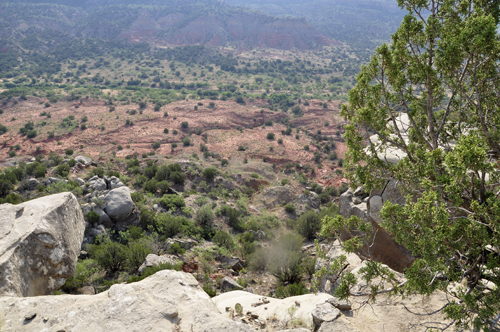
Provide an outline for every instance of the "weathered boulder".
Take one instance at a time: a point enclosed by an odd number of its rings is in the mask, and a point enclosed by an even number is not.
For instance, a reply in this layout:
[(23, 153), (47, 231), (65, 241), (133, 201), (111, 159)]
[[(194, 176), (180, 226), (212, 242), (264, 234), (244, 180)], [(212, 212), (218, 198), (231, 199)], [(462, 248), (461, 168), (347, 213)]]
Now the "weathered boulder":
[(80, 186), (84, 186), (86, 184), (84, 180), (80, 178), (75, 178), (74, 181), (78, 183)]
[(143, 264), (138, 268), (138, 273), (142, 273), (146, 267), (151, 267), (154, 265), (169, 263), (173, 265), (177, 264), (179, 261), (177, 257), (172, 255), (163, 255), (159, 256), (155, 254), (149, 254), (146, 258)]
[(107, 184), (105, 180), (101, 178), (96, 178), (98, 179), (89, 180), (89, 187), (93, 189), (95, 191), (103, 191), (108, 189), (107, 186)]
[(106, 202), (105, 212), (111, 219), (116, 220), (121, 220), (129, 217), (135, 208), (135, 205), (131, 197), (129, 187), (122, 187), (115, 189), (111, 190), (104, 198)]
[(177, 243), (182, 249), (189, 250), (198, 245), (198, 241), (191, 239), (186, 239), (170, 238), (168, 239), (167, 239), (165, 244), (164, 246), (164, 250), (167, 251), (170, 247), (172, 244)]
[(85, 229), (85, 223), (82, 212), (75, 196), (69, 192), (48, 196), (16, 205), (6, 204), (0, 205), (0, 296), (36, 296), (50, 294), (63, 285), (66, 279), (74, 273)]
[[(95, 332), (106, 331), (166, 331), (221, 332), (249, 332), (254, 331), (250, 326), (236, 322), (220, 314), (208, 295), (203, 291), (194, 277), (190, 274), (169, 270), (164, 270), (137, 283), (113, 285), (108, 291), (95, 295), (65, 295), (24, 299), (14, 298), (0, 298), (0, 312), (2, 312), (2, 331), (63, 331), (84, 332), (91, 331)], [(30, 319), (24, 319), (28, 314)]]
[(45, 185), (48, 186), (54, 183), (62, 181), (61, 179), (53, 177), (50, 177), (45, 180)]
[(313, 312), (312, 311), (313, 322), (316, 328), (318, 328), (325, 322), (331, 322), (337, 319), (340, 315), (340, 310), (336, 308), (331, 304), (327, 302), (317, 305)]
[[(401, 272), (412, 264), (414, 259), (410, 251), (403, 246), (399, 245), (379, 224), (380, 220), (379, 213), (385, 201), (389, 200), (394, 203), (404, 204), (404, 198), (397, 188), (397, 182), (391, 179), (382, 190), (378, 192), (372, 191), (371, 196), (367, 194), (360, 188), (354, 192), (349, 190), (340, 196), (339, 212), (342, 216), (348, 218), (353, 215), (372, 225), (372, 233), (367, 241), (371, 247), (365, 245), (358, 253), (362, 257), (377, 261), (387, 265), (396, 271)], [(356, 231), (348, 232), (342, 230), (340, 237), (344, 241), (360, 234)]]
[(235, 271), (241, 271), (244, 267), (244, 263), (237, 257), (221, 257), (217, 260), (223, 265), (226, 266)]
[(112, 190), (115, 189), (119, 188), (124, 186), (124, 185), (117, 177), (113, 176), (109, 179), (109, 184), (108, 189)]
[(92, 163), (92, 159), (88, 157), (82, 156), (77, 156), (75, 159), (76, 162), (85, 166), (90, 166)]
[(27, 185), (29, 190), (33, 190), (37, 189), (37, 188), (40, 184), (40, 183), (37, 179), (33, 178), (32, 178), (28, 180)]
[(236, 282), (236, 281), (231, 278), (226, 276), (226, 277), (223, 278), (221, 282), (221, 290), (224, 292), (232, 291), (237, 290), (241, 290), (244, 288)]

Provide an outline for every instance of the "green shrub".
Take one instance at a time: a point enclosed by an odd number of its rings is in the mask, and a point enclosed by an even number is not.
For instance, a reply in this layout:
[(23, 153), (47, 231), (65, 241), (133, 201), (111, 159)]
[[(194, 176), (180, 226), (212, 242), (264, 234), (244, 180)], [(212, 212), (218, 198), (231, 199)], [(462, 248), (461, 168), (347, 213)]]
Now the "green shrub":
[(185, 253), (185, 249), (184, 249), (176, 242), (172, 244), (168, 247), (167, 253), (177, 255), (181, 255)]
[(158, 183), (155, 179), (148, 181), (144, 184), (144, 190), (147, 192), (154, 194), (156, 194), (158, 189)]
[(168, 182), (164, 180), (157, 183), (158, 190), (161, 192), (159, 193), (163, 195), (167, 193), (168, 193), (170, 186)]
[(65, 152), (66, 155), (69, 156), (73, 155), (74, 153), (75, 152), (71, 149), (67, 149)]
[(99, 271), (98, 264), (95, 260), (91, 259), (86, 259), (77, 262), (76, 268), (74, 273), (67, 279), (65, 283), (61, 288), (61, 290), (67, 293), (72, 293), (85, 286), (91, 283), (92, 276), (97, 274)]
[(70, 166), (67, 164), (60, 164), (55, 168), (54, 173), (64, 178), (66, 178), (69, 174), (70, 170)]
[(156, 221), (155, 228), (158, 233), (167, 237), (173, 237), (177, 235), (183, 231), (183, 222), (185, 218), (181, 217), (173, 216), (167, 213), (162, 213), (156, 216)]
[(268, 140), (274, 140), (275, 138), (275, 134), (273, 133), (268, 133), (266, 137)]
[(217, 176), (218, 172), (218, 170), (213, 167), (207, 167), (203, 172), (203, 176), (208, 180), (212, 180)]
[(170, 172), (169, 178), (172, 182), (178, 185), (184, 185), (185, 183), (185, 174), (179, 171), (175, 171), (171, 173)]
[(89, 253), (92, 259), (95, 259), (102, 268), (108, 271), (113, 273), (125, 268), (127, 261), (127, 249), (125, 245), (118, 243), (109, 241), (109, 242), (97, 245), (97, 244), (89, 246)]
[(287, 178), (281, 180), (281, 184), (284, 186), (289, 184), (290, 183), (289, 179), (285, 179)]
[(250, 254), (248, 258), (249, 262), (249, 269), (253, 271), (265, 271), (268, 265), (268, 255), (267, 248), (260, 248), (256, 250), (255, 249), (254, 253)]
[(127, 259), (126, 266), (129, 271), (136, 271), (141, 266), (148, 254), (152, 253), (150, 242), (145, 237), (140, 239), (136, 240), (129, 243), (126, 251)]
[(301, 281), (303, 271), (301, 266), (302, 256), (301, 252), (302, 240), (300, 236), (292, 233), (289, 233), (282, 235), (269, 251), (269, 270), (278, 280), (281, 284), (293, 283), (297, 283)]
[(85, 217), (89, 223), (93, 225), (97, 225), (99, 222), (100, 218), (99, 214), (94, 211), (89, 211), (85, 216)]
[(174, 210), (179, 209), (185, 206), (185, 202), (183, 197), (178, 195), (163, 195), (163, 197), (157, 200), (157, 203), (161, 205), (168, 210)]
[(306, 212), (298, 218), (296, 229), (299, 234), (308, 239), (314, 239), (317, 233), (321, 228), (321, 219), (319, 215), (311, 210)]
[(183, 129), (187, 129), (189, 127), (189, 123), (185, 121), (183, 122), (181, 122), (181, 126)]
[(291, 203), (287, 203), (289, 204), (286, 204), (284, 208), (287, 213), (294, 213), (296, 211), (296, 207)]
[(213, 239), (213, 241), (217, 246), (226, 248), (227, 249), (231, 250), (234, 246), (234, 242), (230, 235), (226, 232), (221, 230), (216, 233)]
[(196, 222), (200, 225), (207, 228), (211, 228), (214, 219), (214, 215), (212, 209), (212, 207), (208, 205), (205, 205), (198, 210), (195, 217)]
[(203, 289), (211, 298), (216, 296), (216, 290), (211, 283), (206, 283), (203, 287)]
[(280, 286), (276, 289), (275, 293), (275, 297), (280, 299), (307, 294), (310, 293), (302, 282), (298, 282), (298, 283), (289, 284), (285, 286)]
[(105, 173), (104, 169), (100, 167), (97, 167), (95, 168), (89, 173), (93, 176), (97, 176), (102, 178), (103, 177)]

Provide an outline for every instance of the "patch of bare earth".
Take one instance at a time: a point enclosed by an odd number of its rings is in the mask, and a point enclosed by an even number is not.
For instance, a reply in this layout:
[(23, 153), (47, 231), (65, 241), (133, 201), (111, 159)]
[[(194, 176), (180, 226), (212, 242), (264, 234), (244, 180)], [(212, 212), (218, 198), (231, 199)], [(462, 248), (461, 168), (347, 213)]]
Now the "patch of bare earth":
[[(198, 100), (182, 101), (163, 106), (159, 112), (154, 111), (151, 104), (141, 114), (137, 105), (115, 105), (115, 112), (109, 112), (110, 106), (103, 101), (88, 99), (76, 102), (60, 102), (50, 107), (44, 107), (45, 100), (30, 96), (28, 100), (4, 107), (5, 112), (0, 117), (0, 123), (5, 125), (10, 129), (0, 139), (4, 143), (0, 150), (0, 156), (2, 163), (9, 159), (8, 153), (12, 147), (18, 145), (22, 148), (16, 152), (18, 156), (33, 156), (37, 154), (47, 154), (51, 151), (62, 154), (68, 149), (74, 150), (76, 154), (80, 154), (103, 160), (116, 156), (122, 158), (135, 153), (139, 155), (153, 151), (152, 143), (160, 142), (161, 146), (155, 153), (167, 156), (176, 156), (200, 153), (200, 143), (206, 144), (209, 150), (229, 160), (247, 159), (264, 160), (282, 166), (289, 162), (316, 167), (316, 181), (325, 185), (339, 185), (344, 179), (335, 175), (336, 165), (325, 161), (319, 170), (313, 160), (313, 155), (316, 149), (312, 144), (312, 138), (304, 133), (305, 130), (314, 135), (321, 129), (321, 135), (334, 138), (339, 158), (344, 158), (346, 147), (338, 133), (342, 131), (343, 120), (339, 115), (339, 102), (330, 102), (327, 109), (320, 107), (318, 102), (312, 102), (310, 106), (302, 106), (304, 117), (289, 119), (294, 126), (300, 130), (296, 139), (297, 130), (294, 128), (292, 135), (281, 135), (286, 126), (280, 122), (291, 115), (281, 112), (274, 112), (264, 107), (268, 102), (259, 99), (246, 105), (241, 105), (231, 101), (215, 101), (215, 107), (209, 108), (209, 100)], [(79, 126), (71, 129), (61, 127), (62, 120), (72, 115), (78, 120), (87, 115), (87, 129), (82, 130)], [(18, 130), (29, 121), (33, 121), (39, 134), (33, 140), (21, 135)], [(191, 146), (184, 147), (182, 141), (186, 136), (190, 136)], [(273, 141), (266, 138), (269, 132), (274, 133), (276, 137)], [(274, 122), (273, 126), (264, 126), (264, 121), (269, 119)], [(183, 129), (181, 125), (182, 122), (188, 122), (189, 128)], [(41, 116), (41, 112), (50, 112), (51, 117)], [(172, 151), (171, 143), (175, 143), (179, 146)], [(304, 151), (304, 145), (310, 145), (310, 151)], [(133, 110), (137, 112), (134, 116), (127, 113)], [(49, 138), (49, 132), (54, 132), (54, 138)], [(201, 101), (205, 106), (194, 107)], [(133, 121), (133, 125), (126, 125), (127, 120)], [(241, 145), (246, 151), (237, 151)], [(164, 133), (165, 128), (169, 129), (169, 134)], [(202, 135), (197, 135), (196, 130), (201, 131)], [(278, 143), (279, 138), (283, 140), (282, 144)], [(323, 159), (328, 155), (322, 153)], [(253, 128), (248, 130), (250, 124)]]

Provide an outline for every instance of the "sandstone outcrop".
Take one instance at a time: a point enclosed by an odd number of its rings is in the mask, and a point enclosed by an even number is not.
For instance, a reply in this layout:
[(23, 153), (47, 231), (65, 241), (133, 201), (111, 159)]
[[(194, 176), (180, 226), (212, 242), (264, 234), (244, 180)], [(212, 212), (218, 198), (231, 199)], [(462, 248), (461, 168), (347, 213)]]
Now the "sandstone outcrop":
[(85, 223), (82, 212), (74, 195), (70, 193), (61, 193), (26, 202), (18, 205), (4, 204), (0, 206), (0, 296), (35, 296), (51, 294), (64, 284), (65, 280), (74, 273), (85, 229)]
[(2, 331), (70, 331), (74, 332), (127, 331), (163, 331), (222, 332), (249, 332), (254, 330), (249, 326), (232, 320), (220, 314), (208, 295), (203, 291), (194, 277), (187, 273), (170, 270), (163, 270), (137, 283), (113, 285), (108, 291), (95, 295), (74, 295), (48, 296), (32, 298), (0, 298), (0, 311), (2, 319)]
[[(359, 253), (361, 257), (367, 258), (387, 265), (398, 272), (403, 272), (405, 268), (411, 265), (414, 259), (410, 251), (396, 242), (379, 224), (381, 220), (378, 214), (382, 207), (385, 201), (389, 201), (399, 204), (404, 204), (404, 196), (399, 192), (396, 179), (387, 182), (386, 186), (381, 191), (373, 191), (368, 195), (360, 188), (355, 191), (349, 190), (340, 196), (339, 212), (342, 216), (348, 218), (353, 215), (372, 225), (372, 233), (370, 239), (366, 239), (370, 246), (364, 246)], [(344, 241), (349, 239), (356, 235), (356, 231), (349, 232), (341, 231), (341, 239)]]
[(179, 263), (179, 259), (176, 256), (172, 255), (163, 255), (159, 256), (155, 254), (149, 254), (146, 258), (143, 264), (138, 268), (138, 272), (141, 273), (148, 267), (153, 267), (151, 266), (162, 264), (169, 263), (173, 265)]

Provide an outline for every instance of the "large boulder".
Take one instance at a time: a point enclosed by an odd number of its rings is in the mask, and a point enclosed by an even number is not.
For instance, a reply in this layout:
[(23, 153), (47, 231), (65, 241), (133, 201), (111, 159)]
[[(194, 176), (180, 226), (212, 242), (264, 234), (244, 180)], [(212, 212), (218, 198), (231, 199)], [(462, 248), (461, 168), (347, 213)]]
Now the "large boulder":
[(89, 187), (90, 187), (95, 191), (102, 191), (107, 190), (107, 184), (105, 180), (101, 178), (97, 178), (97, 179), (89, 181)]
[(2, 312), (2, 331), (71, 331), (75, 332), (126, 331), (166, 331), (219, 332), (249, 332), (254, 331), (250, 326), (236, 322), (220, 314), (208, 295), (203, 291), (197, 281), (191, 274), (169, 270), (163, 270), (137, 283), (113, 285), (108, 291), (95, 295), (65, 295), (24, 299), (14, 298), (0, 298), (0, 312)]
[[(394, 203), (404, 204), (404, 198), (397, 188), (397, 182), (391, 179), (381, 191), (373, 191), (367, 195), (360, 187), (355, 191), (349, 190), (340, 196), (339, 212), (343, 217), (348, 218), (353, 215), (372, 225), (372, 233), (369, 239), (365, 239), (370, 246), (365, 245), (358, 253), (361, 257), (370, 259), (387, 265), (398, 272), (402, 272), (413, 263), (414, 259), (410, 251), (403, 246), (399, 245), (379, 224), (381, 221), (379, 213), (385, 201), (389, 200)], [(340, 236), (343, 241), (347, 240), (356, 235), (359, 235), (357, 231), (348, 232), (342, 231)]]
[(77, 156), (75, 159), (76, 162), (84, 166), (90, 166), (92, 163), (92, 159), (88, 157), (82, 156)]
[(110, 191), (104, 198), (106, 205), (103, 209), (106, 214), (110, 217), (113, 223), (113, 228), (120, 230), (126, 230), (131, 225), (138, 224), (139, 220), (139, 214), (131, 197), (130, 190), (128, 187), (120, 187)]
[(40, 198), (17, 205), (6, 204), (0, 205), (0, 296), (35, 296), (51, 294), (65, 283), (66, 279), (74, 273), (85, 229), (85, 223), (82, 212), (75, 196), (69, 192)]

